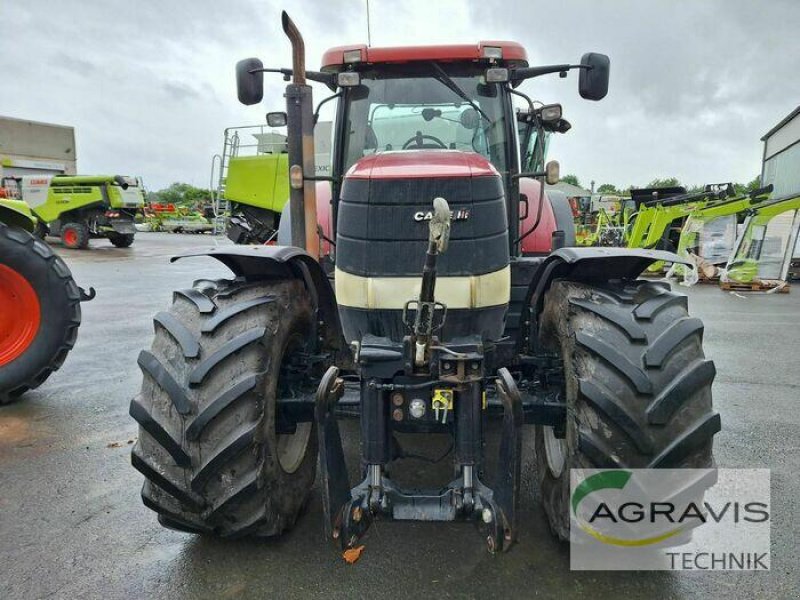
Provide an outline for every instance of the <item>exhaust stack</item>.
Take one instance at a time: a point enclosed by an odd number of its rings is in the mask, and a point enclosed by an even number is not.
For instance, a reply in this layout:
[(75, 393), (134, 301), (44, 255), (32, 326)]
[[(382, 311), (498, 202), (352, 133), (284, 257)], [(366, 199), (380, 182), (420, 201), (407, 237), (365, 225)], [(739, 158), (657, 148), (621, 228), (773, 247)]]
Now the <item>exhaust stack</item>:
[(290, 169), (290, 208), (292, 245), (304, 248), (315, 259), (319, 259), (320, 249), (317, 219), (315, 184), (313, 180), (315, 173), (314, 129), (312, 89), (306, 82), (305, 59), (305, 44), (300, 31), (285, 11), (282, 11), (282, 28), (292, 44), (293, 66), (293, 80), (286, 88), (288, 148), (288, 158)]

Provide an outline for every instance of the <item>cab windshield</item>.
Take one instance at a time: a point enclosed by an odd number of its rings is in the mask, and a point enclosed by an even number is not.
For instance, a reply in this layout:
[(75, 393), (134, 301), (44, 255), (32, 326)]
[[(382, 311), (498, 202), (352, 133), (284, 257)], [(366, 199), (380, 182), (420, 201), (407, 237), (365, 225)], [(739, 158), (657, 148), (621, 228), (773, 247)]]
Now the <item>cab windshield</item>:
[[(444, 72), (433, 65), (420, 65), (409, 72), (409, 66), (404, 64), (402, 72), (389, 67), (361, 73), (361, 85), (347, 90), (344, 114), (345, 121), (344, 166), (345, 171), (362, 157), (382, 152), (406, 150), (438, 150), (445, 149), (475, 152), (485, 157), (503, 174), (508, 170), (507, 126), (505, 118), (503, 89), (496, 83), (485, 84), (482, 72), (450, 69)], [(461, 97), (460, 90), (471, 102)]]

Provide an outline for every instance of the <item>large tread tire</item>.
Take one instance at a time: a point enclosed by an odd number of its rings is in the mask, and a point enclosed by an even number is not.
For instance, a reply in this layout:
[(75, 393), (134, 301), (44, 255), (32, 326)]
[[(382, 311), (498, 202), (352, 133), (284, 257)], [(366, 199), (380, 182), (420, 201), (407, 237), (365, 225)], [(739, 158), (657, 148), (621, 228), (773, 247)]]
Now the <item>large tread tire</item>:
[(112, 245), (118, 248), (128, 248), (133, 244), (134, 240), (134, 234), (109, 234), (108, 238)]
[(54, 372), (60, 368), (76, 341), (81, 320), (80, 291), (64, 261), (44, 242), (25, 230), (0, 223), (0, 264), (18, 273), (30, 284), (37, 296), (40, 306), (40, 322), (38, 332), (24, 353), (7, 364), (0, 366), (0, 405), (16, 400), (25, 391), (39, 387)]
[(182, 531), (232, 537), (278, 535), (293, 526), (309, 495), (316, 474), (317, 438), (312, 424), (298, 424), (298, 435), (307, 435), (307, 444), (292, 467), (285, 469), (279, 457), (281, 440), (275, 430), (277, 389), (284, 349), (298, 339), (304, 340), (311, 330), (313, 317), (310, 299), (302, 281), (286, 280), (247, 284), (222, 280), (196, 282), (195, 287), (175, 293), (172, 308), (155, 316), (155, 336), (151, 350), (140, 353), (139, 362), (144, 374), (141, 392), (131, 403), (130, 414), (140, 425), (138, 440), (132, 451), (132, 463), (146, 478), (141, 494), (144, 504), (159, 514), (161, 525)]
[(87, 249), (89, 245), (91, 235), (88, 227), (85, 223), (79, 222), (71, 222), (64, 225), (61, 229), (61, 239), (64, 246), (70, 249)]
[(711, 388), (715, 372), (713, 362), (705, 358), (702, 347), (703, 323), (688, 316), (686, 297), (672, 292), (668, 285), (647, 281), (617, 282), (598, 287), (579, 282), (555, 281), (547, 294), (541, 319), (540, 340), (543, 346), (561, 357), (564, 369), (567, 415), (563, 470), (558, 477), (548, 463), (545, 437), (553, 433), (540, 425), (536, 429), (536, 460), (543, 505), (553, 532), (563, 540), (569, 539), (569, 468), (709, 468), (713, 466), (713, 436), (721, 429), (720, 416), (712, 408)]

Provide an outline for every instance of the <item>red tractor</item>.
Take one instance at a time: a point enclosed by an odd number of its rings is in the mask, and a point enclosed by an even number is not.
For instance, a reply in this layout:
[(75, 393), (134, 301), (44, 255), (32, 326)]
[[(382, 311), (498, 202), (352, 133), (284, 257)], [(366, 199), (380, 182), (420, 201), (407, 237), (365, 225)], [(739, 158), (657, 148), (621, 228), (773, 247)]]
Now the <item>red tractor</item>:
[[(557, 107), (538, 108), (516, 88), (529, 78), (578, 70), (580, 95), (598, 101), (608, 93), (609, 58), (596, 52), (584, 55), (580, 63), (531, 67), (521, 45), (497, 40), (469, 45), (381, 48), (358, 45), (335, 48), (324, 53), (321, 72), (306, 71), (302, 36), (284, 12), (283, 27), (293, 44), (293, 69), (267, 69), (255, 58), (237, 65), (238, 99), (249, 106), (262, 100), (264, 71), (293, 77), (286, 91), (291, 197), (277, 246), (232, 246), (191, 254), (212, 256), (231, 268), (233, 279), (197, 282), (193, 288), (176, 291), (171, 309), (156, 315), (154, 344), (138, 356), (145, 380), (129, 411), (141, 426), (131, 461), (146, 478), (141, 497), (165, 526), (184, 531), (230, 536), (280, 534), (294, 525), (319, 472), (327, 535), (343, 548), (354, 546), (375, 519), (443, 521), (470, 519), (482, 527), (490, 552), (509, 549), (517, 536), (522, 427), (535, 426), (535, 452), (544, 508), (555, 534), (568, 538), (570, 467), (711, 467), (713, 435), (720, 429), (720, 417), (712, 408), (713, 363), (703, 358), (701, 321), (688, 316), (686, 300), (664, 284), (636, 279), (654, 261), (682, 262), (677, 256), (662, 251), (573, 247), (574, 227), (566, 199), (545, 194), (542, 179), (557, 179), (557, 163), (542, 166), (542, 151), (526, 152), (524, 139), (543, 139), (547, 125), (564, 130)], [(451, 435), (454, 477), (434, 489), (406, 489), (391, 478), (394, 461), (404, 454), (396, 436), (403, 432)], [(327, 84), (338, 100), (331, 176), (315, 176), (313, 138), (314, 114), (309, 80)], [(337, 419), (349, 416), (360, 418), (361, 478), (350, 482)], [(497, 460), (485, 457), (485, 424), (495, 417), (503, 422)], [(526, 100), (530, 110), (515, 113), (512, 95)]]

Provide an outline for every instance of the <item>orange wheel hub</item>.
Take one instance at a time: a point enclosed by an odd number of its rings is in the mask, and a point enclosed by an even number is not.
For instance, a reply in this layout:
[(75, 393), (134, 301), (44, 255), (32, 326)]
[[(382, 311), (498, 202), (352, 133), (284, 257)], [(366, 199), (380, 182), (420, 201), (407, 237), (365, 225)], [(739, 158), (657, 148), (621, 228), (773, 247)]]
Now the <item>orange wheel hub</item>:
[(67, 229), (63, 234), (63, 240), (66, 245), (71, 247), (78, 245), (78, 236), (77, 232), (73, 229)]
[(5, 265), (0, 264), (0, 367), (11, 362), (23, 354), (34, 340), (40, 327), (41, 315), (39, 299), (35, 291), (28, 281), (16, 271)]

